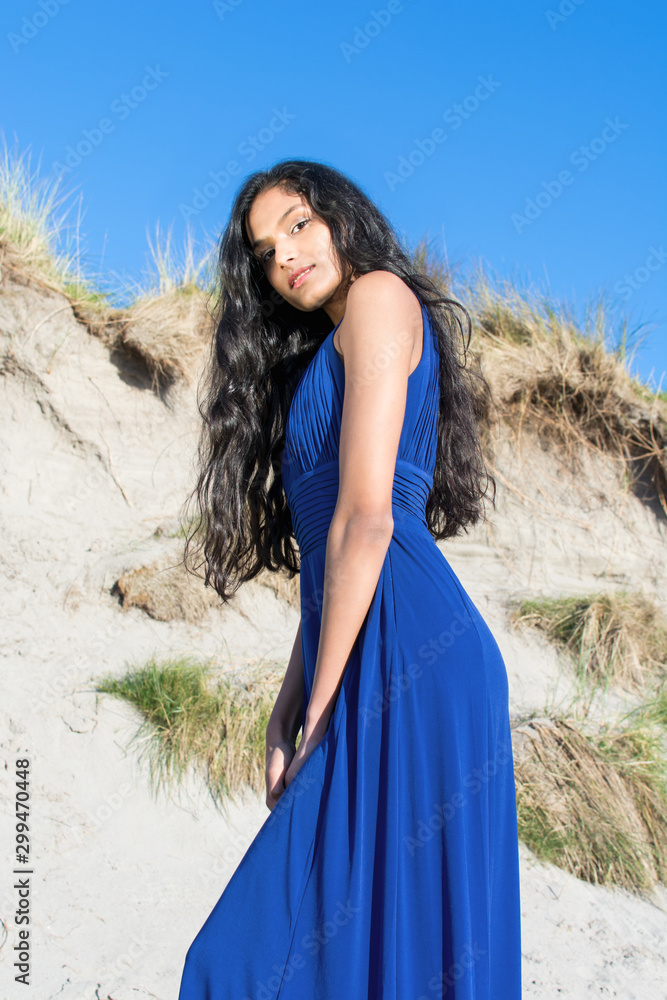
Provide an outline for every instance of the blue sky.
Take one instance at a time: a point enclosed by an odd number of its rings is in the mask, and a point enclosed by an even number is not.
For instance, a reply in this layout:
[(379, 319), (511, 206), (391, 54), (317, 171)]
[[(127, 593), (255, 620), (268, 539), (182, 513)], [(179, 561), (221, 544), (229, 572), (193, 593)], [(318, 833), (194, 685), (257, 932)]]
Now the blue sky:
[(537, 283), (582, 309), (593, 294), (605, 291), (647, 335), (632, 370), (654, 383), (667, 368), (667, 276), (665, 80), (665, 8), (655, 0), (634, 7), (614, 0), (536, 0), (532, 3), (445, 3), (414, 0), (288, 5), (256, 0), (199, 3), (85, 4), (80, 0), (29, 0), (1, 10), (0, 126), (9, 145), (27, 149), (44, 177), (67, 166), (62, 189), (81, 193), (87, 260), (92, 271), (140, 278), (157, 223), (181, 242), (187, 218), (201, 240), (220, 236), (236, 189), (246, 174), (286, 157), (314, 158), (340, 168), (362, 186), (410, 242), (429, 235), (454, 262), (482, 261), (495, 273)]

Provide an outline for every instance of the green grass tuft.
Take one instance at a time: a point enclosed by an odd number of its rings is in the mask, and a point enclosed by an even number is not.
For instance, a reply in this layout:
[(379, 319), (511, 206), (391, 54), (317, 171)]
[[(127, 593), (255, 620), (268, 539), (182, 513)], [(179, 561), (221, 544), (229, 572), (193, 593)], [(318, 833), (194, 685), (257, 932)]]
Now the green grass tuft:
[(227, 675), (215, 676), (212, 665), (184, 658), (159, 662), (151, 660), (144, 666), (130, 671), (122, 678), (105, 677), (99, 681), (98, 690), (124, 699), (137, 708), (145, 718), (134, 739), (144, 743), (149, 757), (151, 780), (155, 789), (179, 781), (192, 765), (204, 774), (214, 801), (220, 806), (248, 786), (261, 794), (264, 790), (264, 773), (266, 729), (278, 689), (276, 675), (258, 675), (245, 683)]
[(541, 629), (552, 641), (571, 652), (578, 678), (595, 684), (618, 683), (632, 690), (667, 675), (667, 622), (658, 604), (640, 592), (620, 592), (523, 600), (516, 605), (511, 615), (513, 624), (526, 624)]
[(585, 733), (571, 720), (553, 718), (545, 720), (532, 719), (515, 727), (514, 734), (519, 747), (515, 754), (518, 829), (520, 838), (541, 860), (555, 864), (584, 880), (603, 885), (616, 885), (638, 893), (649, 892), (658, 881), (667, 885), (667, 769), (661, 735), (641, 720), (622, 727), (609, 727), (593, 735)]

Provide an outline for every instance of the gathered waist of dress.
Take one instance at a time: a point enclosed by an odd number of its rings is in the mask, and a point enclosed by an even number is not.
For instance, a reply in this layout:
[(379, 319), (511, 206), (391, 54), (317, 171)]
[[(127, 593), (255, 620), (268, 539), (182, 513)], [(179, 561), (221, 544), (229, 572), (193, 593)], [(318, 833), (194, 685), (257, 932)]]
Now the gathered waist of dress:
[[(317, 467), (301, 475), (290, 485), (287, 495), (295, 535), (301, 558), (319, 546), (325, 544), (338, 496), (339, 480), (339, 464), (336, 460)], [(426, 530), (425, 506), (434, 481), (431, 474), (401, 458), (397, 459), (392, 492), (392, 515), (395, 521), (403, 523), (413, 522)]]

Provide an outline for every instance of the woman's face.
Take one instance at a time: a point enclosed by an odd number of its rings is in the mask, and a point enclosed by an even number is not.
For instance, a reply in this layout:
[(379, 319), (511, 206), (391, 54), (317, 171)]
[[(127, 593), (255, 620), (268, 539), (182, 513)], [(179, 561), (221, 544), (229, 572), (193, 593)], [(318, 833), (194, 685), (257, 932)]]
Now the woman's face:
[(293, 306), (305, 312), (323, 308), (334, 322), (338, 322), (344, 312), (345, 295), (342, 290), (342, 277), (327, 224), (316, 215), (302, 196), (275, 187), (266, 190), (256, 196), (246, 216), (246, 230), (253, 252), (259, 261), (271, 285)]

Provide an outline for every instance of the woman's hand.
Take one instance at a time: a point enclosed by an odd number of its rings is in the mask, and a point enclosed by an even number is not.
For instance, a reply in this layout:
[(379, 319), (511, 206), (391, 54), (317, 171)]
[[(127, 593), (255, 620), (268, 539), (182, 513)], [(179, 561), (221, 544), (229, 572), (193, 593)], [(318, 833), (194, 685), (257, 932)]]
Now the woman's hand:
[(265, 778), (266, 784), (266, 805), (272, 811), (286, 787), (284, 780), (286, 772), (296, 752), (295, 744), (284, 737), (276, 742), (270, 742), (267, 737), (266, 762)]
[(284, 779), (284, 787), (287, 788), (305, 762), (322, 740), (328, 728), (331, 712), (321, 716), (316, 725), (310, 727), (307, 720), (300, 744), (287, 769)]

